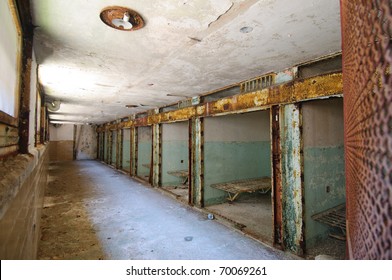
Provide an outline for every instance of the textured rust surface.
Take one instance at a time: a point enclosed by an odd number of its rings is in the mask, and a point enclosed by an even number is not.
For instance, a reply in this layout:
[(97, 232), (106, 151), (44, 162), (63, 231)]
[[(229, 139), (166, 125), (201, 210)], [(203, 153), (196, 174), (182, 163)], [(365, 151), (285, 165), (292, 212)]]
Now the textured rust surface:
[(392, 18), (391, 1), (383, 0), (367, 1), (369, 0), (354, 1), (342, 0), (343, 63), (344, 83), (345, 146), (346, 150), (346, 184), (347, 192), (348, 244), (349, 258), (356, 259), (392, 259), (392, 129), (392, 100), (390, 68), (392, 61), (391, 35), (392, 29)]
[(232, 113), (252, 111), (264, 109), (274, 105), (290, 104), (302, 101), (315, 99), (337, 95), (341, 95), (343, 91), (342, 78), (342, 73), (333, 73), (316, 77), (295, 81), (253, 92), (241, 94), (194, 106), (171, 111), (158, 113), (115, 124), (106, 124), (100, 127), (97, 131), (114, 130), (118, 128), (124, 128), (136, 126), (146, 126), (161, 123), (166, 123), (189, 120), (195, 117), (203, 117), (230, 114)]
[[(29, 131), (29, 125), (30, 103), (30, 82), (32, 58), (32, 38), (26, 38), (26, 36), (23, 40), (23, 46), (22, 65), (20, 75), (21, 75), (20, 82), (21, 80), (20, 95), (20, 101), (19, 124), (19, 134), (20, 138), (19, 143), (19, 151), (22, 153), (28, 153)], [(44, 135), (41, 130), (41, 137), (44, 137)], [(45, 125), (45, 118), (44, 122), (40, 124)], [(40, 142), (43, 143), (43, 141)]]
[(274, 222), (274, 246), (284, 249), (283, 238), (283, 222), (282, 199), (282, 180), (281, 153), (280, 128), (280, 113), (279, 115), (280, 110), (279, 106), (273, 106), (271, 109), (271, 125), (272, 129), (271, 133), (272, 145), (272, 184), (273, 188), (272, 195), (273, 210)]
[(11, 116), (7, 114), (2, 111), (0, 111), (0, 123), (6, 124), (11, 126), (16, 127), (18, 126), (18, 119)]
[[(100, 17), (103, 22), (107, 25), (113, 28), (124, 31), (134, 31), (140, 29), (144, 26), (144, 22), (141, 16), (135, 11), (124, 7), (112, 6), (113, 7), (108, 7), (103, 10), (100, 14)], [(114, 19), (122, 19), (125, 12), (128, 12), (130, 16), (130, 20), (128, 20), (132, 23), (133, 27), (131, 29), (127, 29), (119, 28), (112, 23), (113, 18)]]

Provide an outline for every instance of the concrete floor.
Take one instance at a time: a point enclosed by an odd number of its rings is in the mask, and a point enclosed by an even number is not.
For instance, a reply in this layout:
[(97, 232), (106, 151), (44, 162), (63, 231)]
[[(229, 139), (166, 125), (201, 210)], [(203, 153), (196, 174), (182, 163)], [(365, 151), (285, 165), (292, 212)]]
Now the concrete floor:
[(205, 214), (180, 203), (174, 199), (107, 166), (95, 161), (78, 161), (74, 162), (51, 163), (49, 183), (46, 191), (42, 221), (42, 235), (39, 251), (39, 259), (139, 259), (143, 260), (156, 259), (289, 259), (296, 257), (261, 244), (235, 230), (225, 226), (214, 220), (208, 220)]
[(228, 202), (207, 207), (206, 209), (213, 213), (217, 214), (234, 222), (240, 227), (242, 231), (249, 234), (257, 239), (269, 244), (273, 244), (273, 236), (272, 205), (270, 193), (266, 194), (255, 193), (251, 194), (241, 194), (233, 203), (228, 203)]

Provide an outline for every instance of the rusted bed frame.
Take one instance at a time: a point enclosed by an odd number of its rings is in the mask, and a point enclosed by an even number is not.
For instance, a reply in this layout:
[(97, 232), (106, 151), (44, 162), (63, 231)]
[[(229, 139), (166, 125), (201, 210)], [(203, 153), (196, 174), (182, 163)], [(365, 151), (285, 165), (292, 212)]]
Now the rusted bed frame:
[(271, 190), (271, 177), (264, 177), (262, 178), (246, 179), (227, 182), (222, 183), (212, 184), (211, 187), (221, 190), (226, 191), (229, 197), (227, 199), (232, 202), (242, 193), (250, 193), (259, 192), (265, 194)]
[(326, 210), (312, 216), (312, 219), (321, 223), (337, 228), (341, 230), (343, 235), (342, 236), (333, 234), (330, 234), (331, 237), (342, 240), (345, 240), (346, 232), (346, 204), (344, 203), (332, 208)]
[(174, 171), (168, 171), (167, 173), (170, 175), (184, 179), (183, 180), (183, 185), (187, 184), (189, 175), (188, 170), (178, 170)]

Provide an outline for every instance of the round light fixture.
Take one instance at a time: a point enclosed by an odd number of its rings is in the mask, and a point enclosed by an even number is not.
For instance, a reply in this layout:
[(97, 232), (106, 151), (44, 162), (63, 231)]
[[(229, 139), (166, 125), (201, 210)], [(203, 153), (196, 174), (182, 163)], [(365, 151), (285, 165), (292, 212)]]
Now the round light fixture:
[(240, 29), (240, 32), (245, 33), (249, 33), (253, 31), (253, 27), (247, 26), (243, 27)]
[(100, 13), (100, 17), (103, 22), (107, 25), (113, 28), (124, 31), (134, 31), (139, 29), (144, 26), (144, 20), (136, 11), (123, 7), (114, 6), (116, 7), (107, 7)]

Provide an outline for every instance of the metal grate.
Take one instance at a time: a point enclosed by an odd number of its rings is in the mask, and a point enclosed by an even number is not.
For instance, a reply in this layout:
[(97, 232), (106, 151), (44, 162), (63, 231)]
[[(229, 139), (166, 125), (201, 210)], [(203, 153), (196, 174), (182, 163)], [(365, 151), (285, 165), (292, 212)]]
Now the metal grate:
[(232, 202), (243, 192), (252, 193), (258, 191), (264, 194), (271, 190), (271, 178), (267, 177), (262, 177), (264, 178), (249, 179), (237, 180), (228, 182), (213, 184), (212, 183), (211, 187), (222, 190), (227, 192), (229, 196), (228, 200)]
[(392, 259), (392, 92), (391, 88), (392, 82), (390, 71), (392, 60), (392, 47), (391, 42), (392, 34), (392, 1), (384, 0), (360, 0), (356, 1), (342, 0), (343, 63), (344, 85), (344, 102), (345, 130), (347, 207), (347, 225), (349, 257), (355, 259)]
[(317, 221), (328, 225), (340, 229), (345, 236), (346, 232), (346, 204), (342, 204), (335, 207), (329, 209), (320, 213), (313, 215), (312, 218), (313, 219)]
[(267, 75), (262, 76), (246, 81), (241, 83), (240, 88), (240, 93), (243, 93), (255, 91), (270, 87), (274, 84), (274, 74), (269, 74)]

